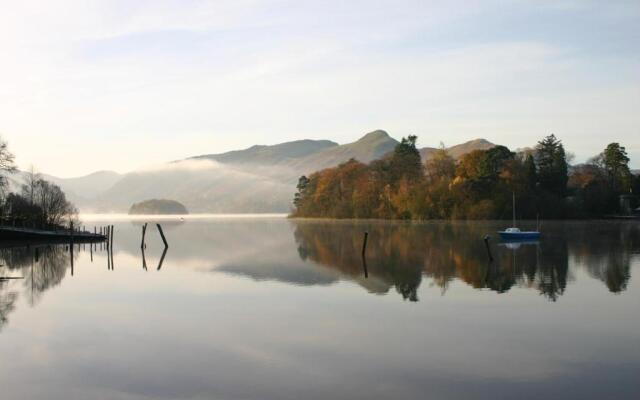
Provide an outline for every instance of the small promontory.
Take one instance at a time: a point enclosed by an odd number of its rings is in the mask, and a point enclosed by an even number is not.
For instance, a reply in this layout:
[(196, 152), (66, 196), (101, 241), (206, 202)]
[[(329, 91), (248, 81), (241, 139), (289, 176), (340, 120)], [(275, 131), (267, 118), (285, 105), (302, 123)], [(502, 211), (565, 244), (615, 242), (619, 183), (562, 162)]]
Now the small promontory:
[(178, 201), (165, 199), (152, 199), (133, 204), (129, 210), (130, 215), (150, 214), (155, 215), (183, 215), (189, 213), (185, 206)]

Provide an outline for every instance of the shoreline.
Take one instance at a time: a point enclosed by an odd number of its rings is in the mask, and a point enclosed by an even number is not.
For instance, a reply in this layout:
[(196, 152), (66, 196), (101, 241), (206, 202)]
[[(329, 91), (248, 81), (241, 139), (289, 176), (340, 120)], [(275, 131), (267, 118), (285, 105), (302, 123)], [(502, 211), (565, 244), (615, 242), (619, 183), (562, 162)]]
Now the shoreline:
[(213, 213), (191, 214), (136, 214), (132, 215), (125, 213), (80, 213), (79, 218), (83, 221), (143, 221), (166, 220), (194, 220), (217, 219), (239, 219), (262, 218), (285, 218), (289, 215), (285, 213)]

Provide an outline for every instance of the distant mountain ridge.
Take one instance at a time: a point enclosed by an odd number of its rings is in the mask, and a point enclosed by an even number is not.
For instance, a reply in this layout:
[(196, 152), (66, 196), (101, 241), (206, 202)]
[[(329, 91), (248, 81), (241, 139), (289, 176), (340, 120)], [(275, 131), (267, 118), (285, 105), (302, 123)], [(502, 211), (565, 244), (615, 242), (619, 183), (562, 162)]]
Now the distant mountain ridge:
[[(326, 168), (335, 166), (353, 158), (365, 163), (381, 158), (393, 151), (398, 141), (382, 130), (376, 130), (366, 134), (355, 142), (340, 145), (330, 140), (299, 140), (272, 145), (256, 145), (245, 149), (216, 154), (205, 154), (163, 164), (154, 168), (139, 170), (124, 174), (107, 171), (101, 171), (79, 178), (58, 178), (48, 175), (44, 176), (62, 187), (74, 203), (84, 212), (126, 212), (133, 203), (155, 198), (173, 199), (185, 205), (191, 212), (236, 213), (289, 212), (298, 177)], [(487, 149), (495, 145), (483, 139), (477, 139), (447, 148), (453, 157), (458, 158), (463, 154), (478, 149)], [(424, 162), (436, 149), (427, 147), (419, 150)], [(15, 178), (12, 185), (18, 187), (19, 179)]]
[(213, 154), (191, 157), (191, 159), (204, 159), (213, 160), (221, 163), (234, 164), (242, 163), (266, 165), (275, 165), (293, 159), (304, 157), (325, 149), (340, 146), (336, 143), (328, 140), (310, 140), (306, 139), (283, 143), (269, 146), (265, 145), (255, 145), (243, 150), (237, 150), (219, 154)]
[(365, 135), (355, 142), (325, 149), (300, 159), (292, 163), (292, 167), (307, 174), (315, 171), (334, 166), (353, 158), (364, 163), (368, 163), (376, 159), (381, 158), (392, 151), (398, 143), (398, 141), (390, 137), (387, 132), (380, 130), (376, 130)]
[[(458, 159), (463, 155), (475, 150), (487, 150), (496, 146), (496, 145), (484, 139), (476, 139), (460, 144), (456, 145), (446, 148), (447, 151), (453, 158)], [(423, 162), (429, 159), (438, 149), (430, 147), (420, 148), (420, 152)]]

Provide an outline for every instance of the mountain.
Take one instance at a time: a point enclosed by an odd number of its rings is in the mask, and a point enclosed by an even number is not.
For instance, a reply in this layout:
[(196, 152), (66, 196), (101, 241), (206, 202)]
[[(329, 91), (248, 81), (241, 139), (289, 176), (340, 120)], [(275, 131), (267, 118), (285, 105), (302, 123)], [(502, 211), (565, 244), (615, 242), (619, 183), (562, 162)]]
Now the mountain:
[(202, 155), (166, 164), (153, 169), (136, 171), (125, 175), (113, 186), (93, 201), (93, 211), (119, 211), (127, 209), (132, 203), (151, 198), (170, 198), (181, 202), (192, 212), (233, 213), (258, 213), (273, 212), (286, 213), (290, 211), (292, 198), (299, 176), (341, 163), (353, 158), (366, 162), (379, 158), (391, 151), (398, 142), (383, 131), (373, 131), (355, 142), (343, 145), (324, 140), (303, 140), (267, 146), (255, 146), (242, 150), (219, 154)]
[[(247, 149), (219, 154), (203, 155), (190, 158), (190, 160), (212, 160), (227, 165), (232, 165), (244, 171), (256, 171), (256, 167), (261, 168), (263, 173), (274, 178), (290, 182), (297, 179), (301, 174), (309, 174), (315, 171), (334, 166), (353, 158), (365, 163), (381, 158), (393, 150), (398, 141), (390, 137), (388, 133), (382, 130), (377, 130), (366, 134), (358, 140), (352, 143), (342, 145), (326, 140), (303, 140), (283, 143), (270, 146), (253, 146)], [(263, 167), (281, 167), (269, 170)]]
[(61, 178), (46, 174), (42, 174), (43, 178), (60, 186), (65, 193), (68, 199), (78, 207), (83, 208), (91, 204), (91, 199), (103, 193), (121, 179), (124, 176), (113, 171), (98, 171), (85, 176), (69, 178)]
[[(216, 213), (286, 213), (290, 211), (292, 198), (299, 177), (328, 167), (332, 167), (354, 158), (365, 163), (381, 158), (393, 151), (398, 142), (383, 130), (377, 130), (366, 134), (355, 142), (340, 145), (328, 140), (300, 140), (272, 145), (257, 145), (241, 150), (217, 154), (205, 154), (171, 162), (121, 175), (110, 171), (102, 171), (78, 178), (61, 178), (45, 175), (45, 178), (59, 185), (67, 194), (68, 198), (84, 212), (126, 212), (132, 204), (149, 199), (159, 198), (173, 199), (183, 204), (193, 213), (211, 212)], [(469, 151), (494, 147), (492, 143), (482, 139), (478, 139), (451, 147), (447, 150), (456, 158)], [(426, 148), (419, 150), (425, 161), (437, 149)], [(12, 188), (19, 188), (22, 176), (15, 176), (10, 179)]]
[(128, 209), (130, 204), (151, 198), (170, 198), (183, 204), (193, 213), (203, 212), (222, 213), (243, 213), (288, 212), (290, 199), (296, 186), (272, 177), (261, 171), (251, 172), (246, 165), (239, 168), (209, 160), (185, 160), (165, 164), (156, 168), (129, 173), (104, 193), (93, 200), (91, 210), (98, 212), (120, 212)]
[(260, 145), (256, 145), (246, 149), (219, 154), (203, 155), (190, 158), (203, 160), (201, 159), (211, 160), (227, 164), (243, 164), (276, 165), (287, 162), (291, 160), (304, 157), (318, 152), (325, 149), (337, 147), (337, 143), (327, 140), (299, 140), (270, 146)]
[(365, 135), (355, 142), (343, 145), (335, 146), (325, 149), (294, 161), (289, 165), (297, 170), (306, 174), (322, 169), (334, 166), (354, 158), (364, 163), (368, 163), (376, 159), (381, 158), (393, 150), (398, 143), (398, 141), (390, 137), (387, 132), (380, 130), (376, 130)]
[[(487, 150), (496, 146), (496, 145), (484, 139), (475, 139), (473, 140), (446, 148), (447, 151), (453, 158), (458, 159), (463, 155), (475, 150)], [(420, 149), (421, 159), (425, 162), (439, 149), (428, 147)]]
[(109, 188), (122, 178), (122, 175), (112, 171), (98, 171), (88, 175), (72, 178), (59, 178), (51, 175), (43, 174), (43, 178), (57, 184), (67, 192), (72, 192), (79, 196), (90, 197)]
[[(40, 174), (42, 178), (54, 183), (60, 187), (64, 191), (66, 196), (73, 204), (82, 209), (92, 205), (93, 199), (105, 192), (124, 176), (112, 171), (98, 171), (85, 176), (69, 178), (61, 178), (46, 174)], [(8, 182), (8, 188), (9, 192), (20, 192), (23, 184), (26, 181), (28, 172), (19, 170), (11, 174), (4, 174)]]

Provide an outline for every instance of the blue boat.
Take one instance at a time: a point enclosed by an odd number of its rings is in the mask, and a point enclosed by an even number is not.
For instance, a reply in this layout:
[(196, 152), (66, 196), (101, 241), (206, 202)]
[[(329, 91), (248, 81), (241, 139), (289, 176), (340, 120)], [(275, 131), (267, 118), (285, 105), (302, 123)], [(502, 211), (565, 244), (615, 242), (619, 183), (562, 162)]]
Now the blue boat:
[(541, 234), (538, 230), (534, 231), (521, 231), (516, 225), (515, 193), (513, 195), (513, 226), (508, 228), (502, 231), (497, 231), (503, 241), (509, 241), (513, 242), (518, 241), (526, 241), (535, 240), (539, 239)]
[(539, 231), (522, 231), (516, 227), (511, 227), (499, 232), (498, 233), (503, 241), (527, 241), (539, 239), (541, 235)]

